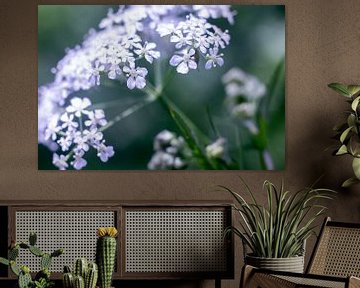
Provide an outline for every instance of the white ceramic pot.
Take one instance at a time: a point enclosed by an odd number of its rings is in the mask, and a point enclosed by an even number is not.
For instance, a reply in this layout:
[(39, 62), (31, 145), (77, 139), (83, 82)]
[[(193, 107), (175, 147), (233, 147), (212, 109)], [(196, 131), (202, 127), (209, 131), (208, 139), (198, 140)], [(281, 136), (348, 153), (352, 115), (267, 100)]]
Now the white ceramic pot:
[(286, 258), (269, 258), (257, 257), (249, 255), (246, 255), (245, 259), (245, 263), (252, 266), (264, 269), (266, 269), (278, 271), (282, 271), (302, 273), (304, 272), (304, 256), (298, 256)]

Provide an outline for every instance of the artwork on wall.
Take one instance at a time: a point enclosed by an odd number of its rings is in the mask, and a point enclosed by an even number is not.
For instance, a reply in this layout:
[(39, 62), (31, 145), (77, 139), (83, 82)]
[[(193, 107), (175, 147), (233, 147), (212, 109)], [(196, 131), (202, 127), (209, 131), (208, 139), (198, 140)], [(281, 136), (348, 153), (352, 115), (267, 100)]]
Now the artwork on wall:
[(38, 167), (42, 170), (58, 169), (63, 170), (184, 170), (283, 170), (285, 165), (285, 7), (281, 5), (132, 5), (119, 6), (98, 5), (38, 5)]

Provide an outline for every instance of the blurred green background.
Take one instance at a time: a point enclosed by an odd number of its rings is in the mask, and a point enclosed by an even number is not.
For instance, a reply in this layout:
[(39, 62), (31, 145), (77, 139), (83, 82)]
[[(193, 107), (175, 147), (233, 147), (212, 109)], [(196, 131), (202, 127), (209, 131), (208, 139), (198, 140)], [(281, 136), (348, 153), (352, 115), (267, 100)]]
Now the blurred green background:
[[(251, 74), (256, 75), (263, 83), (268, 83), (278, 64), (285, 56), (285, 7), (281, 5), (234, 5), (233, 9), (238, 12), (233, 26), (222, 20), (210, 21), (223, 29), (228, 29), (231, 36), (230, 46), (223, 50), (225, 65), (206, 72), (203, 67), (186, 75), (176, 75), (167, 87), (166, 93), (202, 131), (211, 136), (209, 123), (205, 108), (209, 107), (216, 126), (232, 141), (234, 124), (230, 119), (224, 104), (225, 94), (221, 78), (229, 69), (236, 66)], [(65, 48), (71, 48), (81, 43), (85, 34), (92, 28), (96, 28), (101, 19), (105, 17), (108, 9), (112, 7), (116, 10), (118, 6), (100, 5), (38, 5), (38, 85), (40, 86), (53, 81), (53, 75), (50, 71), (63, 56)], [(95, 151), (88, 152), (85, 157), (89, 164), (83, 169), (126, 170), (147, 169), (147, 165), (153, 153), (153, 137), (164, 129), (177, 132), (175, 124), (159, 102), (155, 102), (105, 131), (106, 144), (114, 146), (115, 154), (107, 163), (102, 163), (96, 156)], [(284, 83), (282, 83), (275, 98), (271, 100), (271, 114), (269, 120), (268, 137), (269, 149), (273, 157), (276, 171), (284, 169), (285, 163), (285, 102)], [(94, 104), (122, 99), (105, 111), (108, 120), (145, 95), (140, 91), (130, 91), (124, 83), (108, 81), (108, 87), (99, 86), (87, 91), (75, 94), (81, 97), (89, 97)], [(246, 148), (241, 155), (244, 169), (260, 169), (258, 153), (251, 148), (251, 143), (245, 143)], [(46, 147), (38, 145), (38, 169), (57, 169), (52, 164), (52, 154)], [(152, 80), (152, 73), (149, 68), (149, 79)]]

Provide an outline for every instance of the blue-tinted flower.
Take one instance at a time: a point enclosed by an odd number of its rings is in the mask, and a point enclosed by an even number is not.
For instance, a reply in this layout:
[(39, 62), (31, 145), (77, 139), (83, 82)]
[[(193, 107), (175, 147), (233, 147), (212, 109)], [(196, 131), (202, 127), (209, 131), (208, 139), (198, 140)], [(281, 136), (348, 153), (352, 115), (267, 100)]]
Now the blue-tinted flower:
[(223, 66), (224, 62), (223, 58), (223, 53), (218, 54), (219, 50), (216, 46), (215, 48), (210, 48), (209, 50), (209, 54), (206, 55), (207, 60), (208, 59), (205, 65), (205, 69), (210, 69), (217, 66), (217, 65), (222, 66)]
[(54, 165), (60, 169), (58, 170), (66, 170), (66, 168), (68, 168), (67, 160), (65, 155), (59, 155), (55, 153), (53, 155), (53, 162), (52, 160), (53, 165)]
[(169, 153), (167, 153), (163, 151), (157, 151), (152, 157), (148, 164), (148, 169), (151, 170), (178, 170), (183, 168), (186, 166), (186, 162), (185, 162), (179, 157)]
[(71, 137), (68, 135), (61, 137), (57, 142), (61, 148), (63, 152), (66, 151), (68, 151), (73, 143), (72, 141), (73, 141), (72, 137)]
[(73, 141), (76, 145), (76, 150), (80, 150), (87, 151), (89, 150), (89, 145), (87, 140), (88, 140), (86, 136), (82, 133), (79, 131), (77, 132), (76, 133)]
[(133, 62), (132, 62), (128, 65), (130, 66), (124, 66), (123, 71), (128, 74), (126, 75), (128, 78), (127, 83), (127, 87), (130, 89), (134, 89), (135, 87), (139, 89), (143, 89), (146, 85), (146, 82), (145, 77), (148, 73), (147, 69), (142, 67), (135, 67), (135, 63)]
[(179, 49), (183, 47), (183, 46), (187, 46), (192, 44), (192, 40), (190, 36), (191, 35), (183, 35), (182, 31), (176, 31), (174, 35), (171, 36), (170, 41), (170, 42), (175, 43), (175, 48)]
[(145, 44), (142, 48), (141, 45), (139, 49), (134, 50), (134, 52), (140, 56), (143, 56), (148, 62), (152, 64), (154, 59), (158, 59), (160, 56), (160, 52), (153, 49), (157, 48), (155, 43), (149, 43), (145, 42)]
[(84, 130), (83, 133), (84, 137), (88, 143), (94, 146), (99, 145), (101, 140), (103, 139), (103, 133), (98, 131), (98, 129), (94, 127), (90, 129), (92, 130)]
[(178, 136), (174, 133), (167, 130), (164, 130), (157, 134), (154, 140), (154, 148), (155, 152), (152, 157), (148, 164), (148, 169), (152, 170), (156, 170), (183, 169), (187, 164), (185, 160), (183, 159), (185, 147), (185, 143), (184, 139), (180, 136)]
[(102, 143), (96, 147), (98, 151), (97, 155), (101, 160), (103, 162), (107, 162), (109, 158), (113, 156), (115, 154), (112, 146), (107, 146), (103, 143)]
[(84, 122), (85, 126), (93, 127), (100, 126), (104, 126), (107, 124), (107, 120), (105, 119), (105, 115), (104, 110), (100, 109), (95, 109), (97, 110), (91, 111), (88, 114), (88, 116), (89, 120), (87, 120)]
[(177, 66), (176, 70), (178, 71), (176, 72), (183, 74), (187, 74), (189, 71), (189, 69), (195, 69), (197, 68), (197, 64), (195, 60), (195, 50), (193, 49), (188, 50), (190, 51), (184, 50), (181, 55), (173, 55), (171, 59), (170, 60), (170, 65), (175, 66)]
[(87, 165), (87, 161), (81, 157), (85, 156), (84, 155), (84, 150), (83, 152), (82, 150), (77, 153), (75, 153), (73, 157), (74, 159), (71, 163), (71, 164), (76, 170), (80, 170)]

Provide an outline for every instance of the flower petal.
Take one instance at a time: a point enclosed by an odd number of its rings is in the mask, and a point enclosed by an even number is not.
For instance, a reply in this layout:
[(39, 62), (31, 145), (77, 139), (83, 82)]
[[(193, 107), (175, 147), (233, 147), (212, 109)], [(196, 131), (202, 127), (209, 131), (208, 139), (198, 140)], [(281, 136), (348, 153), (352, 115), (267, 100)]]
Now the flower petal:
[(173, 55), (169, 62), (171, 66), (178, 66), (183, 59), (181, 56), (177, 55)]
[(129, 77), (127, 81), (127, 87), (132, 90), (133, 89), (135, 88), (136, 82), (134, 78), (135, 77)]
[(146, 85), (146, 83), (145, 78), (141, 77), (137, 76), (139, 77), (137, 77), (135, 83), (136, 81), (136, 87), (139, 89), (143, 89)]
[(223, 66), (224, 62), (223, 58), (220, 57), (216, 59), (216, 61), (219, 66)]
[(197, 63), (195, 61), (191, 60), (189, 60), (188, 63), (188, 67), (191, 69), (196, 69), (197, 67)]
[(186, 63), (185, 62), (181, 62), (177, 67), (177, 72), (183, 74), (187, 74), (189, 71), (189, 69)]
[(212, 61), (211, 59), (207, 61), (205, 65), (205, 69), (209, 70), (210, 69), (213, 67), (213, 59)]

